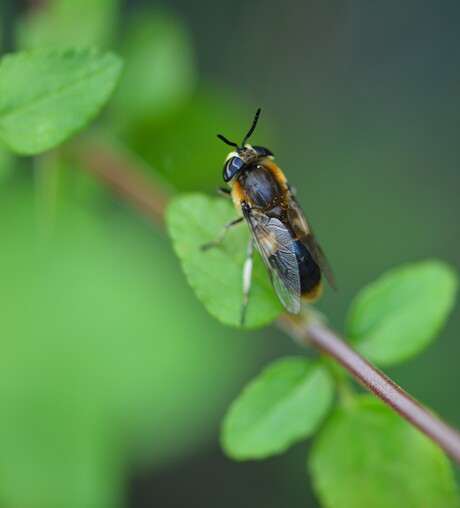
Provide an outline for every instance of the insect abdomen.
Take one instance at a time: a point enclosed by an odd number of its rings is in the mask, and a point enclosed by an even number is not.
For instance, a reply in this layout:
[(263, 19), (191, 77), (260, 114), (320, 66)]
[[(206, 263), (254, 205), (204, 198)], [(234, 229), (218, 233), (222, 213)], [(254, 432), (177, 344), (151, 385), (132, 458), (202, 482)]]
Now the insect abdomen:
[(316, 300), (321, 294), (322, 290), (321, 271), (308, 250), (299, 240), (294, 242), (294, 248), (298, 264), (301, 287), (301, 294), (304, 300), (311, 301)]

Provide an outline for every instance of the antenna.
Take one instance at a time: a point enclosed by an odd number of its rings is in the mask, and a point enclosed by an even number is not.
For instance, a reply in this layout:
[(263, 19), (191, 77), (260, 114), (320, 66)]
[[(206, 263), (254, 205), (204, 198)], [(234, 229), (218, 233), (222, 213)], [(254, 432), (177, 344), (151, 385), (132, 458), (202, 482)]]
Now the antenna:
[(249, 131), (243, 140), (242, 145), (243, 148), (246, 142), (252, 134), (256, 126), (260, 115), (261, 109), (262, 108), (258, 108), (258, 110), (257, 110), (254, 118), (253, 123)]
[(230, 146), (237, 148), (237, 151), (240, 151), (244, 149), (244, 146), (246, 142), (252, 134), (258, 122), (259, 116), (260, 116), (261, 108), (258, 108), (255, 115), (252, 125), (249, 131), (243, 140), (241, 146), (234, 142), (232, 142), (225, 138), (223, 135), (219, 134), (216, 136), (220, 139), (225, 143)]
[(228, 145), (238, 148), (238, 144), (230, 141), (226, 139), (223, 135), (219, 134), (218, 133), (217, 137), (222, 140), (222, 141)]

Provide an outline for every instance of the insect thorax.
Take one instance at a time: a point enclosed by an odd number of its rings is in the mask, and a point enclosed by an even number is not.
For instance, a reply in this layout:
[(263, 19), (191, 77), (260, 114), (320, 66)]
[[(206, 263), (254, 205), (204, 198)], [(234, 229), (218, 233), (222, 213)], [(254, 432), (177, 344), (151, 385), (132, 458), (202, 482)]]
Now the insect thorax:
[(284, 209), (287, 201), (287, 189), (284, 182), (280, 181), (271, 169), (257, 162), (252, 164), (238, 175), (238, 180), (242, 187), (243, 192), (246, 196), (251, 207), (267, 212), (271, 210), (276, 213), (276, 209)]

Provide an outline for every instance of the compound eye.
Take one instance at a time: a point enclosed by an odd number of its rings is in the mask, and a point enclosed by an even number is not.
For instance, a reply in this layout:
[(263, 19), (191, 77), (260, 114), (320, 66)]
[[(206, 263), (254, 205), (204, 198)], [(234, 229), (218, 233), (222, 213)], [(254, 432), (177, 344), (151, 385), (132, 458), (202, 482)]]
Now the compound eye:
[(228, 160), (224, 166), (223, 173), (223, 178), (225, 182), (229, 181), (233, 178), (236, 173), (244, 167), (244, 161), (239, 157), (233, 157)]
[(258, 146), (253, 146), (252, 148), (256, 151), (259, 157), (274, 156), (274, 154), (268, 149), (264, 147)]

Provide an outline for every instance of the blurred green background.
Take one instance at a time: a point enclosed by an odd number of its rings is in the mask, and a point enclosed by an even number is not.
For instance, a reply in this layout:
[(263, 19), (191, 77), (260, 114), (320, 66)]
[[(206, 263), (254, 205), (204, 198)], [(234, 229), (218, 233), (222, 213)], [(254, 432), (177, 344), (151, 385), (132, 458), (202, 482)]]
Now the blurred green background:
[[(308, 443), (296, 446), (284, 456), (259, 463), (234, 463), (224, 457), (218, 446), (219, 423), (232, 399), (269, 359), (303, 352), (275, 327), (249, 333), (225, 328), (208, 316), (188, 287), (164, 231), (91, 175), (78, 155), (79, 143), (102, 138), (137, 161), (149, 179), (162, 180), (173, 189), (212, 192), (221, 184), (222, 162), (228, 150), (216, 137), (217, 132), (237, 141), (246, 131), (258, 106), (263, 112), (252, 142), (271, 148), (295, 189), (334, 268), (340, 293), (327, 292), (318, 306), (341, 331), (348, 304), (359, 289), (388, 269), (405, 262), (434, 257), (444, 259), (459, 271), (460, 105), (460, 3), (427, 1), (351, 2), (240, 1), (224, 2), (81, 0), (1, 1), (1, 52), (44, 46), (98, 46), (116, 51), (126, 59), (124, 77), (104, 114), (78, 139), (55, 151), (33, 159), (15, 157), (0, 146), (0, 506), (8, 508), (194, 506), (318, 507), (304, 469)], [(457, 308), (438, 342), (419, 358), (387, 373), (399, 384), (456, 426), (460, 426), (459, 312)]]

